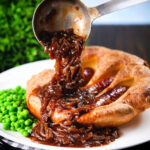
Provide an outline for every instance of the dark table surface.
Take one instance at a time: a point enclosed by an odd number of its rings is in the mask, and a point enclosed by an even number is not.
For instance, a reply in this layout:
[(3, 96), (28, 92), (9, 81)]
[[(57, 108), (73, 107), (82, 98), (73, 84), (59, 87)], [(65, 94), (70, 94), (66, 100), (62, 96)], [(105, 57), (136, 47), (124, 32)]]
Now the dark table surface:
[[(150, 26), (93, 26), (88, 41), (88, 45), (99, 45), (107, 47), (114, 49), (119, 49), (136, 55), (144, 59), (150, 63)], [(145, 148), (146, 146), (149, 147), (150, 147), (150, 142), (146, 142), (146, 143), (135, 146), (127, 149), (132, 149), (141, 150)], [(9, 146), (2, 143), (4, 142), (0, 141), (0, 150), (4, 149), (12, 149), (14, 148), (6, 147)], [(139, 136), (141, 135), (136, 135)]]
[[(93, 26), (88, 41), (88, 45), (99, 45), (114, 49), (118, 49), (129, 53), (134, 54), (144, 59), (148, 62), (150, 63), (150, 25), (148, 26), (125, 26), (121, 25), (123, 26)], [(150, 142), (145, 142), (147, 143), (142, 144), (129, 148), (128, 149), (128, 150), (132, 149), (141, 150), (145, 148), (146, 146), (149, 147), (150, 147)], [(136, 135), (139, 136), (141, 135)]]

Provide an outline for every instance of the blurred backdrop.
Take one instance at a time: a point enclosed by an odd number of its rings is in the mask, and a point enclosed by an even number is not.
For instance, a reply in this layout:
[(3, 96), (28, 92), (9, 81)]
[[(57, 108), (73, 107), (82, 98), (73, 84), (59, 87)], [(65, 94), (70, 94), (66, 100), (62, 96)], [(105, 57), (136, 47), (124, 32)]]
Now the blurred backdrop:
[[(30, 62), (45, 59), (49, 56), (43, 52), (43, 48), (36, 40), (33, 34), (32, 29), (32, 16), (35, 9), (37, 5), (41, 0), (0, 0), (0, 72), (19, 65)], [(88, 45), (101, 45), (106, 46), (112, 48), (117, 48), (127, 50), (132, 49), (131, 53), (136, 54), (148, 60), (148, 55), (143, 52), (143, 48), (139, 49), (142, 45), (146, 46), (145, 42), (149, 43), (150, 37), (150, 32), (148, 32), (150, 23), (150, 2), (146, 2), (146, 3), (128, 8), (119, 11), (102, 17), (95, 21), (92, 27), (92, 31), (90, 36), (88, 40)], [(81, 0), (89, 7), (93, 7), (108, 0)], [(134, 42), (135, 37), (138, 39)], [(141, 46), (137, 46), (137, 42), (139, 45)], [(148, 46), (144, 48), (149, 48)]]
[(21, 64), (47, 58), (49, 57), (47, 55), (43, 53), (43, 49), (40, 45), (36, 40), (33, 34), (32, 27), (32, 18), (34, 10), (37, 5), (42, 0), (0, 0), (0, 72), (1, 72), (12, 67), (17, 66)]
[[(127, 8), (117, 11), (102, 17), (98, 19), (97, 18), (95, 22), (94, 20), (94, 25), (126, 25), (150, 25), (150, 1), (147, 1), (147, 2)], [(91, 7), (98, 6), (98, 5), (108, 1), (110, 0), (81, 0), (86, 6)]]

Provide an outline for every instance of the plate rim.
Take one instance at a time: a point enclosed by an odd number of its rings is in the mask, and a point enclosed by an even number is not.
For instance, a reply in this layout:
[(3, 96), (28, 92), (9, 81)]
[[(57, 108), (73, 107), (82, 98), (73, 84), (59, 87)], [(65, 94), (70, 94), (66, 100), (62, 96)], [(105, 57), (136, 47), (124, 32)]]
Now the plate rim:
[[(55, 149), (57, 150), (61, 148), (62, 150), (71, 149), (76, 150), (80, 148), (70, 147), (64, 147), (54, 146), (41, 144), (36, 142), (32, 142), (32, 140), (29, 142), (31, 142), (29, 145), (28, 141), (24, 141), (23, 140), (22, 138), (19, 142), (17, 137), (13, 137), (13, 135), (6, 134), (6, 133), (1, 130), (1, 127), (0, 129), (0, 135), (6, 139), (14, 142), (20, 144), (24, 145), (29, 147), (41, 149), (46, 150), (54, 150), (52, 149), (56, 150)], [(108, 150), (108, 149), (110, 150), (112, 149), (105, 147), (109, 145), (108, 143), (108, 145), (104, 145), (97, 147), (80, 147), (81, 149), (86, 150), (91, 149), (96, 150), (100, 149), (99, 148), (103, 150), (103, 149)], [(145, 143), (150, 142), (150, 140), (146, 140), (148, 141), (142, 141), (135, 145), (136, 144), (132, 144), (130, 145), (125, 147), (123, 146), (119, 148), (116, 149), (124, 149), (131, 148), (135, 146), (138, 146)], [(29, 138), (23, 137), (24, 138), (31, 140)], [(112, 150), (115, 150), (113, 147)], [(14, 131), (10, 131), (8, 132), (12, 132)], [(117, 141), (117, 140), (118, 139), (114, 140)], [(23, 142), (25, 143), (23, 144), (22, 142)]]

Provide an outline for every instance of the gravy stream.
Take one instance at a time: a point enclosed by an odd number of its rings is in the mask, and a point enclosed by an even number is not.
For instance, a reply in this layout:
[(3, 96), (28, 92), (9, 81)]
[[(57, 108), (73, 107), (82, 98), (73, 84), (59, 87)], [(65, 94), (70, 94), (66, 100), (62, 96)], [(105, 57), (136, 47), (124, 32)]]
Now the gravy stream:
[[(92, 125), (82, 125), (77, 122), (77, 120), (81, 115), (90, 111), (95, 108), (100, 100), (103, 99), (103, 101), (106, 99), (106, 103), (102, 102), (104, 105), (116, 100), (119, 97), (127, 90), (127, 87), (117, 87), (113, 90), (111, 90), (105, 94), (100, 97), (96, 98), (96, 95), (110, 85), (113, 81), (113, 77), (109, 77), (101, 80), (89, 86), (85, 86), (93, 76), (94, 72), (93, 68), (82, 68), (80, 58), (85, 42), (83, 38), (74, 34), (72, 29), (53, 33), (44, 32), (40, 33), (41, 38), (44, 42), (45, 52), (48, 52), (50, 59), (56, 59), (55, 70), (55, 74), (52, 79), (50, 83), (49, 83), (43, 87), (39, 87), (32, 92), (41, 99), (41, 120), (39, 120), (33, 128), (31, 134), (31, 139), (40, 143), (51, 145), (59, 146), (76, 147), (87, 147), (98, 146), (110, 143), (120, 136), (117, 128), (113, 127), (105, 128), (97, 128)], [(60, 113), (66, 112), (64, 118), (62, 116), (59, 121), (58, 119), (53, 117), (56, 111)]]

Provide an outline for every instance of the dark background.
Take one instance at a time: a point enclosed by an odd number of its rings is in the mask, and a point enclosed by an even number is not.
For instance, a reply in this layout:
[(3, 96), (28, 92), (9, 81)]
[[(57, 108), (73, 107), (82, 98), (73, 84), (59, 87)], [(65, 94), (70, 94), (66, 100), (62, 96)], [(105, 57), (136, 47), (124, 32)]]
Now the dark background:
[(93, 26), (91, 32), (88, 43), (88, 45), (99, 45), (107, 47), (114, 49), (119, 49), (129, 53), (134, 54), (144, 59), (150, 63), (150, 27), (149, 25), (145, 26), (147, 25), (113, 25), (115, 26), (108, 25), (102, 26), (98, 25), (100, 26)]

